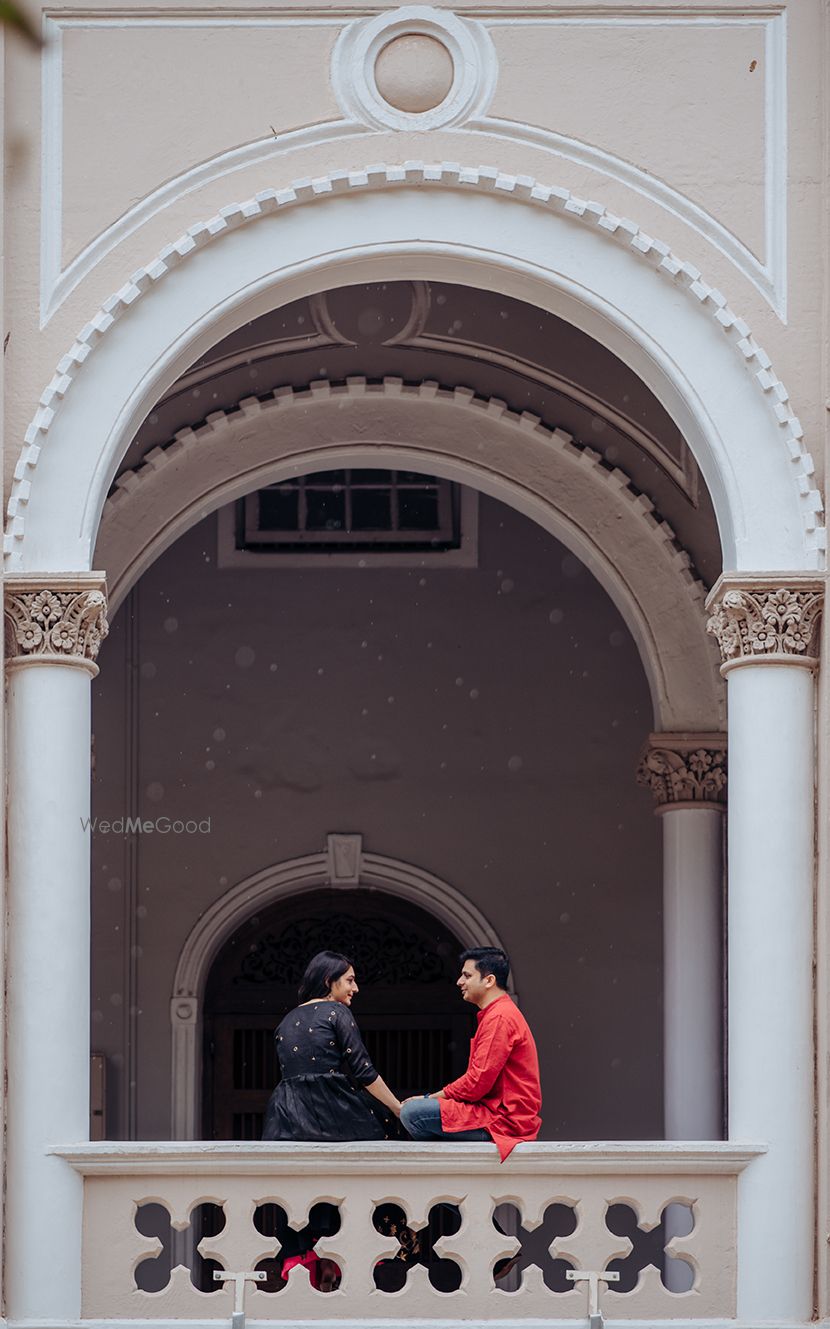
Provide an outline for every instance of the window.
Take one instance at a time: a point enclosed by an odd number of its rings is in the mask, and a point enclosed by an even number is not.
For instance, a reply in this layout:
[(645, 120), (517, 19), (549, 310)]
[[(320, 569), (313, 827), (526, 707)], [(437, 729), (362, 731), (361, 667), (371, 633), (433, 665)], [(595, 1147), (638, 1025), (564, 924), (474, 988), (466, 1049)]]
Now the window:
[(355, 468), (320, 472), (287, 479), (255, 491), (220, 513), (219, 566), (254, 565), (266, 558), (269, 566), (300, 562), (349, 563), (362, 555), (361, 564), (419, 566), (434, 562), (464, 566), (475, 566), (476, 494), (451, 481), (410, 471)]

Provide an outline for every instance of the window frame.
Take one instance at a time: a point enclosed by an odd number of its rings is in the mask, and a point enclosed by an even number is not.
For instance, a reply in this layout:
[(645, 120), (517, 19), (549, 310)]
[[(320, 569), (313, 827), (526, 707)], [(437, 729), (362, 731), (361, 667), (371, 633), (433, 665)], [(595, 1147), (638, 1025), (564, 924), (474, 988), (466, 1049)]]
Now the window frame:
[[(337, 567), (348, 568), (474, 568), (478, 566), (478, 492), (462, 484), (457, 486), (458, 501), (457, 514), (458, 536), (454, 547), (428, 547), (422, 536), (415, 545), (411, 537), (421, 533), (404, 531), (380, 532), (377, 540), (372, 532), (358, 532), (359, 542), (342, 540), (343, 532), (291, 532), (283, 548), (273, 548), (274, 541), (263, 541), (264, 548), (238, 547), (240, 509), (266, 486), (261, 486), (250, 494), (220, 508), (217, 515), (217, 565), (220, 569), (239, 568), (270, 570), (276, 569)], [(453, 483), (436, 478), (449, 495)], [(373, 468), (363, 466), (343, 469), (368, 470)], [(313, 473), (300, 478), (313, 481)], [(435, 533), (430, 531), (426, 537), (431, 541)], [(332, 549), (322, 548), (329, 543)]]

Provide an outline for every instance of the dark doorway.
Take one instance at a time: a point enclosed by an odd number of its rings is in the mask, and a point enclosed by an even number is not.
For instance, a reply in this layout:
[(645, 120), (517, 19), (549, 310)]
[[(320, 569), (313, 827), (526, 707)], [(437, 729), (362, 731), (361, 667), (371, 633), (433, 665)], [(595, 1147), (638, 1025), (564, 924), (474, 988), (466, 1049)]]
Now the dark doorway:
[(204, 1139), (260, 1139), (265, 1107), (278, 1075), (272, 1032), (285, 1013), (296, 1004), (298, 983), (310, 956), (323, 949), (339, 950), (353, 960), (361, 990), (352, 1008), (374, 1064), (400, 1098), (437, 1088), (464, 1071), (474, 1021), (455, 988), (461, 944), (446, 927), (422, 909), (376, 890), (320, 890), (278, 904), (251, 917), (223, 946), (211, 969), (206, 990), (204, 1068)]

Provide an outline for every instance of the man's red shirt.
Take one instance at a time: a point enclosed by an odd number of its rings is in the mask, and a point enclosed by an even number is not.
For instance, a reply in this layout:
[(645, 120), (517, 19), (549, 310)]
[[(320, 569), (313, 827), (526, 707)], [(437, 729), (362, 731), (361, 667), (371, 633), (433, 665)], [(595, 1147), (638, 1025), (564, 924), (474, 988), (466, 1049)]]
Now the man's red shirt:
[(444, 1087), (440, 1106), (442, 1127), (450, 1132), (481, 1128), (488, 1130), (497, 1146), (503, 1161), (519, 1141), (536, 1139), (541, 1125), (541, 1095), (537, 1049), (527, 1021), (506, 993), (477, 1013), (478, 1027), (472, 1042), (468, 1067), (464, 1075)]

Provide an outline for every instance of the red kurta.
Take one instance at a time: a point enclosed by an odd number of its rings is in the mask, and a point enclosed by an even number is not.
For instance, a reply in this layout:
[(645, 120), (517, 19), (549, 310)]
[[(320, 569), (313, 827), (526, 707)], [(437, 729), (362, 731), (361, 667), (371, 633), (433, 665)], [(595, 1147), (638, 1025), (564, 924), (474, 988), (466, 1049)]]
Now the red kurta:
[(541, 1096), (537, 1049), (527, 1021), (506, 993), (478, 1012), (478, 1028), (472, 1041), (468, 1068), (464, 1075), (444, 1087), (440, 1106), (442, 1127), (449, 1132), (483, 1128), (490, 1132), (503, 1161), (519, 1141), (536, 1139), (541, 1125)]

